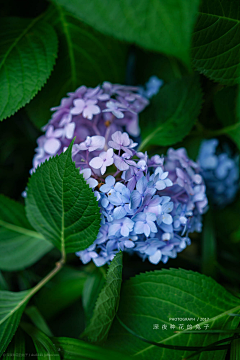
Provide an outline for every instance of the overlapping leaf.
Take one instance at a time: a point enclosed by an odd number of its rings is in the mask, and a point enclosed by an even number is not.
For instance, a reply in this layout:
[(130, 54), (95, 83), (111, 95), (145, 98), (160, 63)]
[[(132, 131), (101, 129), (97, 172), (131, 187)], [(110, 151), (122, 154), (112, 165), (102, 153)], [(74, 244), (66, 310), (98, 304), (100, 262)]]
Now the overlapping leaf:
[(7, 346), (11, 340), (18, 327), (22, 314), (27, 303), (31, 295), (30, 290), (27, 291), (19, 292), (0, 291), (0, 356), (2, 355)]
[(197, 75), (180, 78), (180, 80), (174, 81), (164, 86), (154, 98), (148, 109), (140, 116), (140, 126), (143, 140), (140, 145), (140, 149), (144, 149), (147, 145), (171, 145), (181, 140), (189, 133), (195, 122), (200, 111), (202, 100), (202, 94), (201, 89)]
[(106, 340), (109, 330), (118, 308), (122, 278), (122, 253), (115, 254), (115, 256), (110, 265), (107, 273), (106, 282), (99, 295), (96, 304), (93, 314), (89, 324), (82, 335), (83, 338), (87, 338), (89, 341), (96, 342), (100, 342)]
[(195, 28), (193, 36), (193, 45), (192, 50), (193, 62), (198, 71), (199, 71), (211, 79), (212, 79), (223, 84), (235, 84), (239, 82), (240, 78), (240, 21), (240, 4), (238, 0), (231, 0), (227, 1), (215, 0), (210, 1), (206, 0), (203, 0), (199, 10), (199, 16)]
[(32, 339), (38, 355), (49, 359), (50, 360), (57, 359), (55, 360), (60, 360), (60, 357), (57, 350), (54, 345), (50, 338), (41, 331), (30, 324), (24, 323), (22, 325), (23, 328)]
[(96, 267), (92, 274), (89, 274), (84, 284), (84, 286), (82, 296), (82, 302), (84, 310), (86, 323), (88, 324), (93, 314), (93, 313), (96, 303), (98, 296), (104, 285), (106, 280), (106, 274), (105, 269), (102, 265), (102, 267)]
[(33, 122), (39, 127), (43, 126), (49, 119), (51, 115), (50, 108), (59, 105), (61, 98), (71, 91), (75, 91), (79, 87), (83, 85), (95, 87), (104, 81), (117, 82), (123, 83), (125, 79), (125, 70), (127, 58), (127, 46), (121, 42), (110, 38), (101, 34), (80, 22), (59, 6), (51, 6), (44, 19), (54, 26), (59, 38), (59, 56), (54, 70), (46, 85), (41, 91), (26, 108)]
[[(38, 308), (45, 318), (53, 317), (78, 300), (82, 296), (83, 290), (84, 285), (87, 278), (87, 273), (83, 271), (65, 266), (49, 283), (47, 287), (45, 287), (39, 291), (35, 298), (36, 303)], [(48, 306), (45, 306), (47, 302)]]
[[(167, 345), (184, 346), (205, 346), (226, 337), (226, 334), (195, 334), (175, 333), (175, 330), (179, 330), (180, 324), (187, 330), (187, 325), (191, 324), (194, 330), (197, 324), (203, 331), (208, 323), (208, 330), (235, 329), (238, 325), (240, 318), (229, 316), (230, 313), (240, 313), (240, 300), (234, 297), (212, 279), (201, 274), (179, 269), (169, 269), (141, 274), (129, 280), (123, 284), (118, 314), (121, 321), (137, 334), (146, 339)], [(146, 343), (127, 332), (120, 324), (116, 318), (107, 339), (106, 347), (118, 349), (138, 359), (163, 360), (170, 358), (177, 360), (192, 353), (188, 352), (164, 349)], [(198, 356), (195, 360), (224, 360), (225, 351), (205, 352)], [(154, 324), (158, 325), (159, 329), (154, 329)]]
[(8, 18), (2, 18), (0, 26), (0, 80), (1, 84), (0, 93), (0, 121), (11, 115), (31, 100), (41, 88), (49, 77), (54, 65), (57, 54), (57, 47), (58, 43), (56, 34), (52, 26), (41, 20), (41, 17), (34, 19)]
[(4, 359), (9, 360), (21, 360), (25, 359), (25, 339), (21, 330), (19, 329), (18, 329), (13, 339), (9, 345), (4, 356)]
[(32, 226), (59, 249), (63, 254), (85, 249), (96, 239), (100, 225), (100, 214), (98, 204), (93, 192), (88, 185), (73, 162), (71, 157), (73, 141), (67, 151), (50, 159), (35, 170), (29, 181), (26, 202), (26, 210), (27, 216)]
[(13, 271), (20, 270), (33, 264), (53, 248), (52, 244), (44, 239), (43, 235), (36, 233), (29, 223), (26, 217), (24, 207), (20, 204), (0, 194), (0, 269), (4, 270)]
[(153, 50), (177, 57), (185, 63), (189, 65), (191, 36), (197, 13), (199, 0), (150, 0), (124, 0), (120, 2), (117, 0), (107, 1), (109, 0), (93, 0), (86, 3), (84, 0), (72, 0), (71, 2), (66, 0), (51, 0), (55, 3), (61, 5), (71, 12), (81, 20), (87, 23), (103, 33), (113, 36), (119, 39), (134, 43), (150, 50)]

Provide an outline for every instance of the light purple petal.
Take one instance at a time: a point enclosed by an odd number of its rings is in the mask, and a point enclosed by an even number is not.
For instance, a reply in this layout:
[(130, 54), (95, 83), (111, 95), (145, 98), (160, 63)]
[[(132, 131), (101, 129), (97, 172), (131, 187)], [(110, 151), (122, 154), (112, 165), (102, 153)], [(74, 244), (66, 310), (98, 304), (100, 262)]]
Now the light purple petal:
[(161, 251), (159, 250), (157, 250), (155, 254), (151, 256), (149, 256), (149, 261), (154, 264), (158, 264), (161, 259), (162, 255)]
[(124, 207), (120, 206), (118, 207), (116, 207), (113, 212), (113, 215), (115, 219), (119, 219), (123, 218), (126, 214), (127, 213)]
[(72, 139), (73, 137), (74, 132), (76, 124), (74, 123), (70, 123), (66, 125), (65, 130), (66, 138), (68, 139)]
[(61, 143), (58, 139), (52, 138), (51, 138), (47, 140), (44, 145), (44, 149), (47, 153), (51, 155), (55, 155), (60, 148), (61, 147)]
[(94, 158), (90, 161), (89, 165), (95, 169), (100, 169), (102, 167), (103, 163), (103, 159), (100, 158), (100, 157), (96, 157)]
[(162, 190), (166, 188), (166, 185), (164, 181), (162, 180), (158, 180), (155, 185), (156, 189), (158, 190)]
[(163, 224), (164, 223), (168, 225), (170, 225), (171, 224), (173, 220), (171, 215), (169, 214), (164, 214), (162, 217)]

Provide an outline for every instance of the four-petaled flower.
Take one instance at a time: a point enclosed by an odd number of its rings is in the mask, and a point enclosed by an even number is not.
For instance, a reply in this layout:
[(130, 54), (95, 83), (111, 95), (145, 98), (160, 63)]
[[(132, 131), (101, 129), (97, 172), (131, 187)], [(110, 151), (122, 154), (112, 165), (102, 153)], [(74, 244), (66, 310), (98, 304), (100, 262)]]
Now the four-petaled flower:
[(128, 109), (121, 103), (112, 101), (108, 101), (106, 104), (106, 106), (107, 108), (102, 111), (105, 112), (111, 112), (116, 118), (120, 118), (119, 119), (124, 117), (124, 115), (122, 111), (126, 111)]
[(95, 157), (91, 160), (89, 164), (92, 168), (96, 169), (100, 169), (102, 176), (106, 171), (106, 167), (112, 165), (113, 163), (113, 149), (111, 148), (104, 152), (100, 153), (99, 156), (100, 157)]
[(156, 233), (158, 231), (156, 226), (154, 222), (156, 221), (156, 215), (152, 213), (139, 213), (133, 217), (134, 223), (135, 221), (134, 232), (137, 234), (142, 234), (144, 233), (146, 237), (150, 237), (149, 236), (151, 232)]
[(121, 219), (117, 219), (110, 223), (109, 230), (109, 236), (115, 236), (120, 233), (121, 235), (125, 237), (129, 236), (129, 234), (133, 229), (134, 223), (130, 218), (126, 217), (125, 217)]
[(100, 191), (104, 193), (109, 193), (114, 187), (116, 181), (114, 177), (110, 175), (108, 176), (107, 176), (105, 180), (105, 184), (104, 184), (100, 187)]
[(78, 145), (78, 149), (81, 150), (87, 150), (90, 152), (97, 150), (101, 150), (104, 148), (105, 142), (105, 138), (102, 136), (93, 136), (91, 137), (87, 136), (86, 140)]
[(112, 136), (112, 140), (114, 141), (108, 141), (109, 146), (117, 150), (122, 150), (130, 155), (134, 154), (133, 153), (130, 149), (135, 147), (139, 144), (133, 142), (129, 137), (127, 133), (125, 132), (123, 133), (119, 131), (116, 131)]
[(101, 111), (100, 107), (96, 105), (97, 101), (98, 100), (89, 100), (85, 101), (82, 99), (76, 99), (74, 100), (73, 101), (74, 106), (71, 110), (71, 114), (74, 115), (78, 115), (82, 113), (84, 118), (86, 118), (92, 121), (93, 115), (99, 114)]

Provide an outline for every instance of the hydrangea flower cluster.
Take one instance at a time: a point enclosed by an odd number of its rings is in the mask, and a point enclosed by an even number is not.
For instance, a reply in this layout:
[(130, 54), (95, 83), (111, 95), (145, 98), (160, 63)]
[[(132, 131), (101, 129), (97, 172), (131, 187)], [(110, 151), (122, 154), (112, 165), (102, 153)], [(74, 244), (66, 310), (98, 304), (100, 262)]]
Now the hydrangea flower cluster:
[(211, 139), (209, 140), (204, 140), (201, 145), (199, 152), (198, 161), (202, 169), (202, 174), (204, 178), (207, 188), (207, 192), (209, 196), (213, 203), (217, 205), (222, 207), (232, 202), (234, 199), (239, 188), (239, 156), (232, 157), (230, 150), (226, 145), (226, 152), (221, 151), (218, 147), (219, 143), (218, 139)]
[(76, 137), (72, 150), (72, 158), (85, 180), (93, 190), (99, 204), (101, 213), (101, 227), (97, 238), (90, 247), (77, 253), (84, 264), (92, 260), (99, 267), (112, 260), (116, 253), (120, 250), (138, 254), (144, 261), (147, 257), (152, 264), (157, 264), (162, 260), (165, 264), (169, 258), (173, 258), (190, 243), (189, 232), (200, 231), (202, 226), (201, 217), (207, 207), (207, 200), (204, 182), (198, 164), (189, 159), (184, 148), (176, 150), (170, 148), (165, 157), (157, 155), (149, 157), (147, 153), (137, 152), (137, 143), (128, 136), (134, 137), (139, 135), (138, 113), (143, 110), (148, 103), (147, 97), (153, 96), (158, 90), (162, 82), (152, 79), (146, 86), (146, 91), (136, 87), (113, 85), (107, 82), (93, 89), (82, 86), (61, 101), (61, 105), (56, 108), (51, 120), (44, 128), (45, 134), (38, 139), (38, 147), (34, 158), (32, 171), (45, 160), (54, 155), (65, 151), (74, 137)]
[[(140, 132), (138, 121), (138, 114), (147, 106), (149, 102), (146, 97), (139, 94), (140, 88), (138, 87), (126, 86), (104, 82), (102, 85), (95, 88), (88, 88), (84, 86), (79, 87), (75, 92), (69, 93), (67, 98), (63, 98), (60, 105), (51, 109), (55, 111), (49, 123), (43, 129), (46, 133), (37, 139), (38, 146), (33, 161), (33, 170), (39, 165), (51, 156), (62, 153), (66, 147), (68, 147), (74, 137), (76, 136), (75, 143), (80, 144), (89, 136), (104, 136), (107, 141), (114, 132), (126, 130), (131, 136), (135, 137), (139, 136)], [(155, 85), (153, 91), (157, 91)]]
[(111, 135), (111, 140), (107, 141), (104, 137), (98, 136), (87, 137), (85, 141), (77, 145), (73, 145), (73, 159), (80, 168), (80, 172), (88, 183), (93, 189), (101, 210), (101, 229), (95, 242), (87, 249), (77, 253), (84, 264), (92, 260), (97, 266), (101, 266), (110, 261), (119, 250), (131, 252), (135, 252), (144, 259), (148, 258), (153, 264), (157, 264), (161, 260), (166, 263), (169, 257), (175, 258), (178, 252), (182, 251), (190, 241), (188, 234), (194, 231), (201, 231), (201, 215), (205, 211), (207, 204), (205, 189), (199, 166), (188, 158), (186, 150), (182, 148), (177, 150), (169, 149), (166, 158), (156, 155), (150, 158), (147, 154), (135, 150), (137, 144), (132, 141), (126, 132), (117, 131)]

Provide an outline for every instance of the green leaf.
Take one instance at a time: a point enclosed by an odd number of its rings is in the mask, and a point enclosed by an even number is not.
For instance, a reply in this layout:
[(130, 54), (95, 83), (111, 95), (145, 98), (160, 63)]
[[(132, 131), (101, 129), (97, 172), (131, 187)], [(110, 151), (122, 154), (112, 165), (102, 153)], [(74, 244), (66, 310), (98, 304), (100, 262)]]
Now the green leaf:
[(21, 330), (22, 329), (18, 329), (13, 339), (9, 345), (4, 355), (4, 359), (7, 360), (21, 360), (25, 359), (25, 339)]
[(41, 331), (33, 326), (29, 324), (25, 323), (22, 323), (21, 326), (32, 339), (36, 349), (38, 355), (40, 356), (44, 356), (44, 358), (48, 358), (50, 360), (57, 359), (55, 360), (60, 360), (60, 357), (57, 350), (54, 345), (50, 338)]
[(0, 291), (0, 356), (2, 355), (17, 329), (23, 312), (26, 305), (28, 301), (31, 296), (31, 290), (19, 292), (16, 293), (7, 291)]
[(106, 283), (102, 289), (97, 300), (93, 315), (91, 319), (89, 324), (82, 335), (82, 337), (87, 339), (92, 342), (100, 342), (106, 340), (109, 331), (117, 311), (120, 297), (121, 284), (122, 280), (122, 253), (115, 254), (115, 256), (110, 265), (108, 270), (106, 279)]
[(42, 235), (35, 232), (29, 223), (26, 217), (23, 205), (12, 200), (0, 194), (0, 269), (10, 271), (14, 271), (23, 269), (33, 264), (53, 248), (51, 243), (44, 239)]
[(27, 112), (34, 124), (40, 127), (46, 124), (51, 116), (50, 108), (59, 104), (61, 99), (67, 92), (74, 91), (80, 86), (83, 85), (94, 87), (106, 80), (115, 83), (124, 83), (125, 77), (125, 71), (127, 60), (127, 45), (121, 42), (103, 35), (77, 20), (70, 14), (60, 7), (52, 5), (45, 16), (45, 20), (49, 22), (55, 29), (58, 35), (59, 41), (59, 54), (57, 63), (52, 74), (47, 83), (41, 91), (26, 108)]
[(42, 315), (47, 319), (55, 316), (63, 310), (72, 304), (76, 301), (81, 298), (85, 281), (86, 281), (87, 275), (85, 272), (72, 268), (65, 266), (44, 288), (40, 290), (38, 294), (34, 297), (38, 308)]
[[(235, 329), (240, 321), (229, 316), (230, 313), (240, 313), (240, 300), (234, 297), (212, 279), (201, 274), (180, 269), (169, 269), (141, 274), (125, 282), (122, 287), (118, 316), (125, 325), (137, 334), (148, 340), (167, 345), (184, 346), (206, 346), (227, 336), (224, 334), (184, 334), (184, 330), (175, 334), (175, 330), (179, 330), (179, 325), (183, 324), (185, 331), (190, 323), (196, 331), (196, 325), (200, 325), (200, 329), (204, 330), (204, 325), (209, 324), (208, 330), (220, 329)], [(178, 360), (190, 354), (190, 351), (174, 351), (167, 349), (162, 349), (144, 342), (130, 334), (115, 320), (110, 331), (106, 344), (108, 348), (118, 349), (133, 356), (137, 359), (163, 360), (167, 359)], [(214, 352), (205, 352), (197, 357), (196, 360), (224, 360), (225, 351), (218, 351)], [(154, 329), (154, 324), (158, 325), (160, 329)], [(175, 329), (170, 329), (170, 325), (175, 325)], [(167, 327), (166, 331), (161, 327)]]
[(87, 3), (83, 0), (74, 0), (70, 1), (64, 0), (51, 0), (55, 3), (61, 5), (81, 20), (87, 23), (104, 34), (110, 35), (122, 40), (137, 44), (147, 49), (161, 52), (168, 55), (175, 56), (181, 60), (189, 66), (190, 52), (191, 36), (195, 21), (199, 2), (198, 0), (170, 0), (123, 0), (120, 2), (117, 0), (107, 1), (109, 0), (93, 0)]
[(171, 145), (181, 140), (189, 133), (195, 122), (200, 111), (202, 100), (202, 94), (198, 77), (196, 76), (189, 76), (170, 83), (162, 87), (157, 95), (153, 99), (148, 109), (146, 109), (140, 117), (140, 128), (141, 126), (143, 140), (139, 147), (140, 151), (149, 145)]
[(81, 359), (88, 360), (128, 360), (132, 359), (132, 358), (118, 351), (114, 351), (90, 344), (80, 340), (69, 338), (53, 338), (52, 340), (57, 348), (60, 348), (60, 352), (63, 360), (77, 360)]
[(53, 243), (63, 254), (83, 250), (92, 244), (96, 238), (100, 227), (100, 214), (98, 204), (93, 192), (79, 172), (71, 158), (73, 141), (66, 151), (58, 156), (51, 158), (39, 167), (38, 167), (29, 180), (26, 201), (26, 211), (30, 224), (47, 239)]
[(0, 93), (0, 121), (10, 116), (27, 103), (34, 97), (44, 84), (49, 76), (53, 68), (57, 54), (57, 48), (58, 44), (56, 34), (52, 26), (41, 20), (41, 16), (34, 19), (8, 18), (2, 18), (0, 28), (0, 80), (1, 84)]
[(192, 51), (193, 63), (197, 69), (199, 71), (209, 78), (221, 83), (230, 85), (235, 84), (240, 80), (240, 70), (239, 66), (240, 60), (240, 44), (239, 40), (240, 36), (240, 3), (236, 0), (230, 0), (226, 1), (216, 0), (209, 1), (207, 0), (203, 0), (199, 10), (199, 16), (194, 30)]
[(45, 334), (50, 337), (53, 336), (53, 335), (46, 322), (39, 311), (36, 306), (29, 306), (25, 311), (25, 315), (26, 313), (36, 327)]
[(204, 218), (204, 222), (202, 238), (202, 273), (206, 275), (210, 276), (214, 278), (216, 277), (216, 252), (217, 254), (216, 245), (216, 239), (212, 217), (211, 209), (210, 209)]
[(88, 276), (85, 282), (82, 295), (82, 301), (87, 325), (89, 321), (93, 315), (93, 313), (98, 296), (106, 281), (106, 274), (105, 269), (102, 265), (102, 267), (96, 267), (93, 272), (92, 274), (88, 275)]

